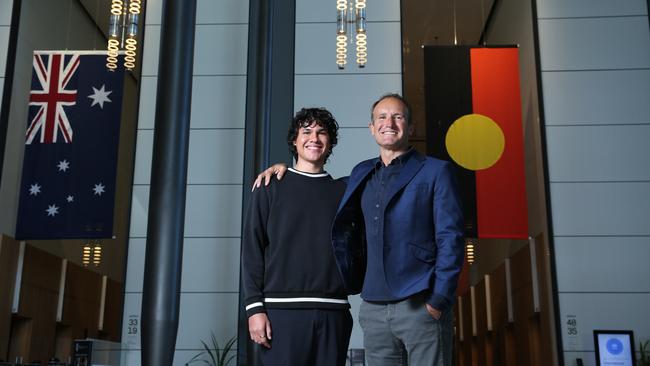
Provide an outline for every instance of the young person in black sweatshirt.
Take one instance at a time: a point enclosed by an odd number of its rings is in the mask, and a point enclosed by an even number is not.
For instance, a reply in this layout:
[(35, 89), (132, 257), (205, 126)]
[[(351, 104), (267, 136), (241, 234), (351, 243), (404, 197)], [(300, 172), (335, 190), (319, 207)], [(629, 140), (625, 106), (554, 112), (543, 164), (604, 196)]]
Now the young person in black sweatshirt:
[(332, 222), (346, 186), (343, 181), (335, 180), (322, 169), (337, 142), (338, 124), (329, 111), (319, 108), (300, 109), (290, 125), (287, 142), (296, 162), (282, 181), (274, 180), (270, 185), (254, 190), (245, 220), (242, 261), (245, 304), (251, 339), (262, 346), (262, 362), (265, 366), (274, 365), (319, 366), (344, 365), (352, 327), (352, 322), (346, 292), (334, 258), (331, 240)]

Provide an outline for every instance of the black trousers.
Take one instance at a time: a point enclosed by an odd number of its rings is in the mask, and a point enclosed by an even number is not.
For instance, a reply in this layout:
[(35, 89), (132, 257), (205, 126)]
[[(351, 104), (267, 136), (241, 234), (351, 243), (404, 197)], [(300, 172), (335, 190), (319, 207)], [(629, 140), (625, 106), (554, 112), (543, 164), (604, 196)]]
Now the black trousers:
[(261, 359), (263, 366), (333, 366), (337, 365), (344, 366), (353, 324), (349, 310), (309, 309), (266, 309), (271, 325), (272, 332), (271, 349), (262, 346)]

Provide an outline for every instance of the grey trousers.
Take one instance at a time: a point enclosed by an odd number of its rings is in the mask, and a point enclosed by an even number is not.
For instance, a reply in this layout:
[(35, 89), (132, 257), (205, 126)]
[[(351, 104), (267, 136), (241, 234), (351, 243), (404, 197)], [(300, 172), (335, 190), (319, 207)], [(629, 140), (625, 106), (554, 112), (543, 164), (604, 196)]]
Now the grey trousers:
[(363, 330), (366, 359), (369, 366), (452, 366), (453, 319), (453, 312), (450, 308), (444, 312), (439, 320), (434, 320), (426, 310), (424, 296), (416, 295), (403, 301), (392, 303), (380, 303), (363, 301), (360, 307), (359, 322)]

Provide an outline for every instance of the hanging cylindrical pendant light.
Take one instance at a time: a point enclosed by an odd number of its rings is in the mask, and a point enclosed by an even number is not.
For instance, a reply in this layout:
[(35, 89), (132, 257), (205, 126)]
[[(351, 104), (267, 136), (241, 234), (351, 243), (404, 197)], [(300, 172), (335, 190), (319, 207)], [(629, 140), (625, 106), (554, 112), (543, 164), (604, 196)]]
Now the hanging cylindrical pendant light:
[(82, 249), (82, 263), (84, 266), (88, 266), (91, 260), (91, 256), (92, 248), (90, 243), (86, 244), (85, 244)]
[(337, 0), (337, 26), (336, 49), (336, 62), (339, 69), (344, 69), (347, 62), (347, 17), (348, 19), (347, 10), (347, 0)]
[(356, 0), (355, 8), (356, 18), (355, 16), (356, 32), (356, 61), (359, 67), (364, 67), (367, 61), (367, 47), (366, 24), (366, 0)]
[(354, 12), (348, 10), (348, 3), (352, 4), (352, 0), (336, 0), (337, 16), (336, 58), (337, 65), (339, 69), (344, 69), (347, 62), (347, 51), (348, 41), (352, 42), (347, 35), (353, 33), (348, 29), (350, 25), (354, 24), (356, 36), (355, 38), (356, 48), (356, 63), (361, 69), (367, 64), (367, 43), (366, 20), (366, 0), (354, 0)]
[(117, 68), (119, 51), (122, 49), (125, 51), (124, 66), (127, 70), (134, 70), (137, 51), (137, 34), (142, 4), (142, 0), (111, 0), (111, 4), (108, 35), (107, 56), (107, 68), (112, 71)]
[(97, 267), (101, 264), (102, 254), (102, 248), (100, 242), (94, 244), (93, 251), (92, 261), (94, 266)]
[(107, 58), (107, 68), (114, 71), (117, 67), (118, 61), (118, 56), (121, 40), (121, 32), (120, 32), (122, 21), (122, 16), (124, 8), (123, 0), (112, 0), (111, 4), (108, 35), (108, 40), (107, 49), (108, 53)]

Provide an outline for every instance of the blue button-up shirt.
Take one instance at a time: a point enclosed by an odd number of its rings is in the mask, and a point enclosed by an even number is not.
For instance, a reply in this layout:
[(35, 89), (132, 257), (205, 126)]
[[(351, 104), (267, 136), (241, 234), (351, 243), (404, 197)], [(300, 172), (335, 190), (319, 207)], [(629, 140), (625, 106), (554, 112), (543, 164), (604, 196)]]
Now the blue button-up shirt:
[(367, 246), (367, 268), (361, 296), (365, 301), (388, 301), (401, 300), (393, 296), (387, 284), (383, 261), (385, 243), (383, 242), (384, 214), (387, 203), (387, 195), (389, 188), (395, 181), (399, 175), (404, 165), (413, 154), (415, 149), (412, 149), (392, 160), (388, 166), (383, 165), (382, 159), (378, 159), (373, 172), (366, 182), (361, 199), (361, 206), (365, 223)]

